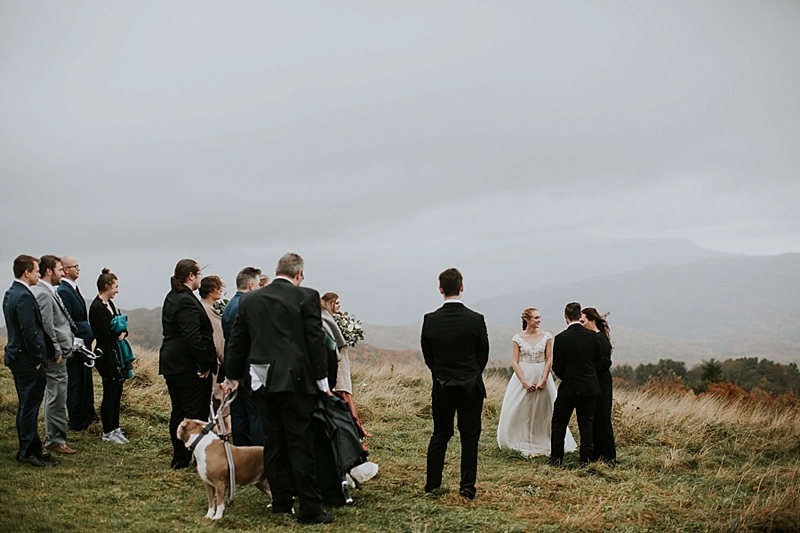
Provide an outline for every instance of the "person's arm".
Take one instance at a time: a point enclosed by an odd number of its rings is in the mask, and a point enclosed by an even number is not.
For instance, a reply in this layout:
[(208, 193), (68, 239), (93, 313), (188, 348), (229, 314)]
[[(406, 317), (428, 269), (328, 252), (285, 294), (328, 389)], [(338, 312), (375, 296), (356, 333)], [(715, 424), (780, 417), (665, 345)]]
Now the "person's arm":
[(594, 358), (593, 358), (596, 371), (600, 372), (609, 367), (605, 367), (606, 361), (603, 355), (603, 349), (599, 335), (601, 334), (597, 334), (595, 339), (594, 348)]
[(481, 315), (480, 322), (480, 328), (477, 339), (476, 353), (481, 373), (483, 372), (488, 362), (490, 348), (489, 346), (488, 333), (485, 321)]
[[(22, 296), (18, 301), (16, 312), (24, 346), (29, 355), (35, 360), (41, 361), (36, 366), (43, 364), (47, 367), (47, 355), (46, 348), (42, 343), (42, 338), (38, 333), (38, 329), (36, 317), (38, 306), (36, 299), (32, 295), (28, 298)], [(46, 338), (43, 342), (47, 342)]]
[(211, 352), (210, 347), (204, 343), (200, 330), (200, 321), (202, 317), (201, 313), (206, 312), (188, 298), (195, 298), (190, 294), (186, 297), (180, 298), (176, 310), (175, 316), (183, 339), (188, 349), (190, 355), (195, 362), (198, 372), (201, 376), (211, 370), (209, 355)]
[(319, 293), (312, 289), (306, 289), (305, 300), (301, 308), (303, 315), (304, 330), (307, 352), (310, 357), (316, 383), (321, 392), (329, 393), (330, 389), (328, 381), (328, 357), (325, 345), (325, 335), (322, 322)]
[(523, 386), (523, 388), (529, 391), (531, 390), (531, 386), (526, 380), (523, 372), (521, 368), (519, 363), (520, 355), (520, 349), (518, 343), (512, 339), (512, 365), (514, 372)]
[(607, 371), (611, 368), (612, 364), (611, 355), (612, 348), (609, 339), (604, 335), (600, 332), (601, 338), (600, 337), (601, 344), (602, 354), (602, 363), (601, 370)]
[(232, 327), (230, 340), (228, 342), (228, 351), (225, 362), (225, 371), (227, 378), (231, 383), (233, 391), (238, 387), (238, 381), (243, 377), (250, 348), (251, 341), (249, 331), (247, 325), (247, 307), (240, 302), (236, 317)]
[(552, 368), (553, 360), (553, 339), (548, 339), (546, 343), (545, 352), (545, 364), (542, 377), (539, 383), (536, 388), (539, 389), (543, 389), (547, 382), (548, 377)]
[(54, 347), (55, 356), (54, 361), (58, 364), (61, 360), (61, 349), (59, 345), (56, 331), (54, 325), (54, 309), (50, 302), (54, 303), (53, 297), (49, 295), (43, 290), (39, 289), (34, 293), (40, 312), (44, 332), (46, 337), (45, 341), (50, 341)]
[(420, 337), (421, 348), (426, 366), (432, 371), (434, 362), (432, 344), (427, 331), (429, 328), (427, 315), (424, 319)]
[(563, 338), (559, 343), (559, 336), (556, 336), (553, 342), (552, 355), (552, 371), (557, 377), (563, 380), (564, 367), (565, 363), (562, 351), (562, 347), (564, 342)]

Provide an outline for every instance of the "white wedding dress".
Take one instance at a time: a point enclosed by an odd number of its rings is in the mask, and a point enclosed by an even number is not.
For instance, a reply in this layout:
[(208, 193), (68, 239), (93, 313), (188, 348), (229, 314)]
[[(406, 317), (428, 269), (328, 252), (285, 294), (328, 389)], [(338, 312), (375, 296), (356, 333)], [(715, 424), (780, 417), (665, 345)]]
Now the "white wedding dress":
[[(501, 410), (497, 433), (498, 446), (502, 449), (516, 450), (527, 456), (549, 455), (551, 450), (551, 420), (557, 391), (552, 376), (548, 376), (544, 389), (527, 392), (515, 372), (511, 378), (506, 390)], [(545, 349), (547, 341), (554, 337), (546, 331), (541, 340), (533, 348), (517, 334), (512, 339), (519, 347), (521, 369), (528, 383), (537, 385), (541, 380), (545, 365)], [(575, 451), (578, 447), (568, 427), (565, 439), (565, 452)]]

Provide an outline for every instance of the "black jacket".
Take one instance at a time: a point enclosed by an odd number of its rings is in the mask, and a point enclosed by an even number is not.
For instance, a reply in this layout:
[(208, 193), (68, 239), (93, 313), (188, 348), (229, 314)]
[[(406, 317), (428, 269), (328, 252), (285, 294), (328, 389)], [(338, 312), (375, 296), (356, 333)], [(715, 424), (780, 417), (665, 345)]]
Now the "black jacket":
[(88, 320), (86, 303), (79, 291), (68, 282), (62, 281), (57, 290), (58, 294), (63, 302), (66, 309), (78, 329), (74, 332), (79, 338), (83, 339), (87, 347), (91, 347), (94, 336)]
[(461, 386), (470, 392), (476, 385), (485, 398), (486, 392), (482, 377), (482, 373), (488, 361), (489, 345), (487, 330), (483, 316), (469, 309), (460, 303), (445, 303), (440, 309), (425, 315), (421, 335), (421, 347), (426, 365), (431, 369), (433, 379), (443, 386)]
[(266, 384), (267, 392), (292, 392), (300, 394), (312, 394), (318, 391), (316, 381), (327, 377), (327, 353), (325, 348), (319, 294), (313, 289), (297, 287), (287, 280), (278, 277), (268, 286), (244, 294), (240, 299), (237, 317), (232, 330), (226, 368), (227, 377), (240, 380), (248, 364), (270, 364), (270, 369)]
[(604, 367), (601, 344), (598, 334), (578, 324), (574, 324), (555, 336), (553, 350), (553, 371), (562, 381), (558, 389), (558, 394), (565, 397), (584, 396), (596, 396), (600, 394), (598, 374)]
[(216, 372), (217, 366), (216, 350), (213, 340), (213, 327), (202, 304), (188, 288), (180, 291), (171, 290), (167, 295), (163, 305), (162, 316), (163, 339), (159, 357), (159, 375), (206, 373), (206, 371)]
[(118, 362), (116, 342), (119, 335), (111, 330), (111, 320), (118, 312), (112, 300), (108, 301), (113, 310), (113, 314), (108, 311), (98, 295), (90, 304), (89, 313), (89, 322), (95, 337), (95, 348), (102, 350), (103, 355), (95, 361), (95, 366), (102, 379), (122, 380)]
[(7, 343), (5, 349), (4, 361), (7, 366), (13, 361), (27, 359), (25, 363), (34, 366), (41, 364), (47, 368), (49, 355), (54, 354), (52, 347), (53, 343), (45, 335), (41, 316), (36, 299), (30, 290), (20, 282), (14, 281), (4, 296), (3, 309), (6, 325)]

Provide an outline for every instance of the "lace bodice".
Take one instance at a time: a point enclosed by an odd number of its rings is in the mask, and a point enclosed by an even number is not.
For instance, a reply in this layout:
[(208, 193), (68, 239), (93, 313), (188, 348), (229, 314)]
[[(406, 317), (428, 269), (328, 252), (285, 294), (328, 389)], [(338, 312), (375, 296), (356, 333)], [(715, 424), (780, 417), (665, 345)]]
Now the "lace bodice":
[(517, 334), (511, 339), (518, 344), (520, 351), (520, 362), (525, 363), (545, 363), (545, 348), (548, 339), (552, 339), (553, 337), (549, 332), (545, 332), (542, 337), (536, 345), (532, 347), (518, 334)]

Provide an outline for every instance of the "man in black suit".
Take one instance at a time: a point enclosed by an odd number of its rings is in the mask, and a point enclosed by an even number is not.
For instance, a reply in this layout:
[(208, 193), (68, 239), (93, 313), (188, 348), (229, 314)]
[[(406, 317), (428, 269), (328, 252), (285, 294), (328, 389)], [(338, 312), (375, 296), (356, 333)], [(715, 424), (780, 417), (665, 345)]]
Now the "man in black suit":
[(231, 335), (227, 364), (227, 374), (232, 390), (236, 390), (249, 362), (253, 399), (259, 411), (264, 440), (264, 459), (266, 475), (272, 492), (274, 513), (292, 513), (293, 495), (299, 495), (300, 505), (296, 519), (302, 523), (328, 523), (333, 521), (333, 516), (322, 511), (322, 498), (317, 483), (313, 445), (315, 433), (312, 418), (316, 396), (320, 391), (332, 396), (327, 379), (327, 354), (325, 348), (319, 295), (316, 290), (299, 287), (303, 279), (303, 260), (298, 254), (288, 253), (279, 260), (274, 281), (265, 287), (242, 295)]
[(19, 405), (16, 416), (16, 422), (19, 444), (17, 461), (35, 466), (44, 466), (54, 464), (46, 461), (49, 457), (49, 453), (42, 450), (42, 442), (38, 434), (37, 424), (38, 412), (44, 397), (47, 379), (45, 370), (48, 364), (48, 357), (55, 354), (51, 341), (45, 337), (42, 321), (36, 299), (29, 288), (37, 284), (39, 277), (38, 259), (27, 255), (20, 255), (14, 261), (13, 268), (15, 280), (5, 294), (3, 304), (3, 309), (7, 332), (7, 342), (4, 355), (4, 363), (11, 370), (18, 396)]
[(454, 432), (453, 428), (454, 416), (458, 413), (458, 428), (461, 440), (461, 476), (459, 494), (470, 500), (475, 498), (478, 454), (478, 443), (481, 431), (481, 413), (486, 392), (482, 377), (482, 373), (488, 361), (489, 349), (487, 330), (483, 316), (465, 307), (460, 298), (463, 291), (463, 277), (456, 268), (450, 268), (439, 274), (439, 291), (444, 297), (444, 305), (436, 311), (425, 315), (421, 335), (421, 346), (425, 362), (432, 372), (432, 413), (434, 428), (427, 452), (427, 474), (425, 493), (430, 492), (440, 487), (447, 445)]
[(562, 380), (559, 386), (552, 417), (551, 428), (551, 454), (548, 464), (559, 467), (563, 461), (565, 436), (568, 423), (573, 411), (577, 411), (577, 418), (580, 436), (580, 463), (585, 466), (591, 460), (593, 453), (593, 424), (595, 405), (600, 392), (598, 374), (603, 364), (601, 345), (596, 333), (587, 329), (580, 323), (581, 307), (579, 303), (572, 302), (565, 307), (565, 319), (568, 325), (567, 329), (555, 336), (553, 350), (553, 373)]
[[(67, 398), (67, 406), (69, 417), (69, 430), (83, 431), (93, 422), (99, 419), (95, 411), (94, 402), (92, 368), (86, 366), (87, 358), (80, 350), (75, 350), (71, 358), (67, 360), (68, 385)], [(91, 349), (94, 336), (89, 324), (86, 303), (76, 282), (80, 275), (80, 267), (76, 259), (70, 256), (61, 257), (64, 272), (64, 276), (58, 286), (57, 292), (74, 323), (76, 336), (82, 340), (87, 348)]]

